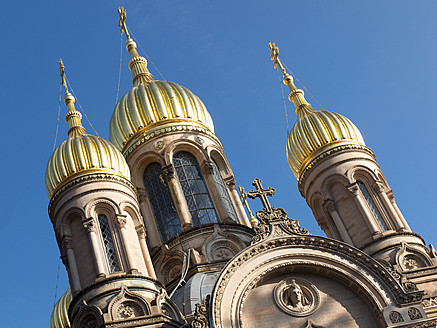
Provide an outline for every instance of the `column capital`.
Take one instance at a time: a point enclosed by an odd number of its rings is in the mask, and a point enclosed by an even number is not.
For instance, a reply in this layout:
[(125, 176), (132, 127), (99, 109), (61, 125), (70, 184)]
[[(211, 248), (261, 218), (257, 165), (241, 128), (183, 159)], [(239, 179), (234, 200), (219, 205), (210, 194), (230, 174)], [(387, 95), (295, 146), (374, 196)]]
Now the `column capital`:
[(87, 231), (88, 233), (95, 232), (97, 231), (95, 222), (93, 218), (88, 218), (87, 220), (83, 222), (83, 226)]
[(334, 211), (338, 212), (337, 207), (335, 203), (332, 199), (328, 199), (323, 203), (323, 207), (330, 213), (334, 212)]
[(147, 235), (146, 231), (144, 227), (145, 226), (140, 226), (136, 228), (136, 231), (139, 239), (145, 239)]
[(117, 227), (121, 229), (126, 227), (127, 221), (127, 215), (121, 214), (116, 214), (115, 221), (117, 225)]
[(372, 186), (374, 190), (378, 193), (382, 193), (385, 192), (385, 188), (384, 183), (380, 180), (376, 180)]
[(67, 249), (71, 249), (75, 248), (73, 246), (73, 241), (71, 237), (69, 236), (64, 236), (63, 241), (62, 239), (62, 244), (63, 248), (67, 250)]
[(142, 188), (137, 188), (138, 199), (139, 203), (141, 203), (145, 202), (148, 197), (146, 189)]
[(229, 188), (235, 188), (236, 186), (236, 182), (234, 177), (232, 176), (225, 178), (224, 180), (226, 184)]
[(348, 184), (347, 188), (354, 197), (357, 197), (359, 194), (359, 190), (360, 190), (358, 185), (356, 184), (358, 183), (354, 183), (349, 185)]
[(175, 170), (173, 164), (169, 164), (169, 165), (162, 167), (162, 170), (168, 181), (169, 180), (175, 178)]
[(203, 165), (205, 173), (211, 175), (214, 173), (214, 164), (212, 160), (205, 160), (204, 165)]

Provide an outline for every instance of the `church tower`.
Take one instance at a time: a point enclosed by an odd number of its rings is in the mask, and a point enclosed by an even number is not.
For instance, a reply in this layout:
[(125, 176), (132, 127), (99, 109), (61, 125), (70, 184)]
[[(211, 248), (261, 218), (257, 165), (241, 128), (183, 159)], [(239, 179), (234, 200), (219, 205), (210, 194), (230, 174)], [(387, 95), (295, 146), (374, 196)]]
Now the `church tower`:
[(195, 304), (201, 301), (211, 290), (216, 276), (229, 259), (246, 247), (252, 238), (253, 233), (235, 187), (234, 177), (220, 141), (214, 133), (213, 121), (205, 106), (197, 96), (186, 88), (173, 82), (155, 80), (148, 70), (146, 59), (138, 54), (137, 45), (131, 37), (125, 21), (126, 11), (119, 9), (121, 31), (127, 38), (126, 46), (131, 58), (128, 65), (133, 77), (133, 86), (116, 105), (110, 121), (110, 140), (125, 157), (131, 172), (131, 181), (138, 191), (140, 208), (146, 229), (157, 279), (163, 282), (173, 299), (183, 310), (183, 315), (190, 315), (194, 310)]
[[(69, 125), (68, 138), (56, 148), (47, 165), (46, 178), (47, 193), (50, 198), (49, 213), (53, 225), (63, 261), (67, 269), (73, 299), (67, 295), (60, 302), (70, 301), (68, 315), (72, 327), (100, 327), (106, 323), (116, 321), (113, 327), (130, 326), (132, 319), (143, 327), (178, 327), (183, 321), (178, 310), (169, 299), (163, 286), (157, 281), (144, 235), (144, 227), (142, 221), (135, 188), (130, 181), (130, 170), (121, 153), (109, 142), (99, 137), (87, 134), (81, 123), (81, 114), (75, 109), (73, 96), (68, 90), (62, 61), (60, 61), (62, 81), (66, 91), (64, 99), (68, 109), (66, 119)], [(52, 327), (63, 327), (67, 318), (54, 316)]]
[(434, 295), (437, 285), (434, 278), (424, 284), (420, 285), (437, 264), (434, 248), (428, 249), (420, 235), (413, 233), (397, 205), (392, 192), (381, 170), (371, 149), (367, 147), (359, 130), (349, 119), (335, 112), (323, 110), (314, 110), (304, 97), (304, 93), (294, 85), (293, 79), (286, 71), (278, 57), (278, 49), (274, 44), (270, 46), (275, 67), (278, 65), (283, 74), (283, 80), (290, 90), (289, 98), (296, 107), (297, 120), (289, 135), (286, 150), (289, 165), (297, 179), (300, 193), (305, 198), (317, 221), (328, 237), (339, 240), (356, 247), (388, 266), (405, 273), (414, 272), (414, 283)]

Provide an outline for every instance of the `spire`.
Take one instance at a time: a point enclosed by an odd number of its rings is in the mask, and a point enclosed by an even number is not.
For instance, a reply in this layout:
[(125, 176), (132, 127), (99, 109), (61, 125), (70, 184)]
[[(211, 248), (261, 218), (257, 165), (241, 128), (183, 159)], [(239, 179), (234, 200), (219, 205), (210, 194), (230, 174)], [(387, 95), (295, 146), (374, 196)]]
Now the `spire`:
[(271, 59), (274, 65), (274, 68), (279, 67), (283, 75), (283, 80), (284, 84), (288, 86), (290, 92), (289, 96), (289, 100), (293, 102), (296, 108), (296, 113), (298, 113), (300, 109), (304, 108), (308, 109), (312, 109), (311, 105), (305, 100), (303, 90), (299, 89), (295, 86), (293, 81), (293, 77), (287, 73), (283, 65), (278, 56), (279, 50), (275, 43), (269, 43), (269, 48), (271, 51)]
[(145, 83), (153, 81), (153, 75), (148, 71), (147, 66), (147, 60), (139, 55), (137, 51), (137, 45), (130, 36), (130, 35), (125, 22), (126, 16), (126, 10), (122, 7), (118, 7), (119, 19), (119, 26), (121, 30), (121, 34), (125, 32), (127, 39), (126, 48), (130, 54), (131, 59), (128, 65), (132, 73), (133, 77), (133, 85), (137, 86), (142, 83)]
[(65, 75), (65, 67), (63, 63), (62, 59), (59, 60), (60, 69), (60, 73), (62, 80), (62, 84), (66, 91), (64, 98), (64, 101), (67, 106), (68, 110), (65, 119), (68, 123), (69, 127), (68, 136), (70, 137), (74, 137), (85, 134), (85, 128), (82, 126), (81, 121), (82, 116), (80, 112), (76, 111), (74, 104), (75, 103), (75, 99), (71, 93), (69, 93)]

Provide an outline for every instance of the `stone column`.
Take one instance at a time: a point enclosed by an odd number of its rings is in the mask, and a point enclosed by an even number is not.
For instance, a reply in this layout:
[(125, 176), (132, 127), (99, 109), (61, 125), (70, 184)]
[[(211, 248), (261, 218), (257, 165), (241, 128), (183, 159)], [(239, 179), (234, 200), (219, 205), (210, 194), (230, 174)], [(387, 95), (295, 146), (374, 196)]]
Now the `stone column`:
[(130, 273), (139, 273), (135, 266), (132, 254), (131, 255), (131, 250), (128, 243), (129, 243), (126, 227), (127, 221), (127, 215), (120, 214), (116, 214), (116, 216), (115, 221), (118, 228), (120, 234), (121, 240), (126, 258), (127, 265), (128, 267), (126, 271)]
[(152, 278), (157, 279), (156, 275), (150, 255), (147, 244), (145, 239), (146, 237), (146, 232), (144, 228), (145, 227), (139, 227), (136, 229), (138, 236), (143, 256), (145, 263), (146, 268), (148, 272), (148, 276)]
[(245, 212), (236, 188), (235, 178), (232, 176), (225, 179), (224, 180), (226, 184), (233, 203), (238, 216), (240, 219), (240, 224), (245, 225), (251, 228), (252, 228), (252, 226)]
[(73, 246), (73, 241), (71, 237), (65, 236), (63, 239), (62, 244), (67, 256), (68, 265), (71, 276), (71, 281), (72, 287), (71, 285), (72, 294), (73, 294), (81, 289), (80, 279), (76, 261)]
[(354, 246), (354, 244), (352, 240), (349, 235), (349, 234), (344, 225), (343, 222), (338, 213), (337, 208), (333, 200), (329, 199), (325, 201), (324, 205), (325, 209), (329, 212), (339, 232), (342, 239), (347, 243), (353, 246)]
[(89, 218), (86, 222), (83, 223), (84, 228), (87, 230), (89, 238), (95, 264), (96, 265), (97, 277), (105, 277), (106, 273), (105, 266), (103, 261), (102, 252), (103, 251), (100, 245), (97, 235), (97, 229), (96, 224), (93, 218)]
[(375, 181), (375, 182), (372, 186), (376, 193), (380, 196), (381, 202), (382, 202), (390, 217), (395, 229), (399, 231), (405, 231), (405, 228), (402, 222), (398, 218), (398, 216), (387, 195), (385, 192), (385, 188), (383, 182), (381, 181)]
[(139, 204), (143, 214), (143, 221), (146, 226), (148, 231), (152, 233), (149, 234), (149, 241), (152, 247), (160, 247), (161, 243), (159, 232), (157, 227), (157, 223), (154, 220), (153, 212), (148, 201), (148, 196), (146, 190), (142, 188), (137, 188), (138, 193), (139, 197)]
[(359, 187), (355, 182), (347, 187), (353, 196), (354, 200), (370, 231), (372, 235), (376, 234), (381, 232), (379, 227), (375, 221), (373, 216), (371, 212), (369, 210), (365, 200), (364, 200), (359, 188)]
[(387, 197), (392, 205), (404, 227), (406, 230), (407, 231), (411, 232), (412, 231), (403, 215), (400, 210), (394, 198), (394, 196), (391, 190), (388, 193)]
[(215, 209), (220, 219), (220, 222), (224, 223), (229, 222), (236, 222), (232, 218), (222, 197), (219, 188), (220, 188), (215, 180), (214, 176), (215, 170), (213, 161), (208, 160), (204, 162), (203, 168), (203, 172), (205, 179), (207, 185), (214, 205), (215, 205)]
[(187, 205), (182, 189), (179, 183), (176, 178), (176, 173), (172, 164), (170, 164), (162, 168), (163, 172), (166, 177), (170, 191), (172, 195), (173, 199), (180, 222), (181, 222), (182, 230), (186, 230), (192, 227), (191, 216), (190, 212)]

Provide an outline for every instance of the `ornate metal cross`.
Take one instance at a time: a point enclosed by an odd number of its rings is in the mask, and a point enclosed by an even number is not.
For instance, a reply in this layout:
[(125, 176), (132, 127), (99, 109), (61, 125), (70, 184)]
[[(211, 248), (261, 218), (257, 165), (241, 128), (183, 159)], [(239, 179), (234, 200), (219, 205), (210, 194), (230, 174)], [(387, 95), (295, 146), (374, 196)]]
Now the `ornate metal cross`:
[(279, 50), (275, 43), (269, 43), (269, 48), (271, 52), (271, 59), (273, 62), (274, 68), (278, 67), (276, 66), (278, 65), (280, 69), (284, 76), (286, 73), (286, 71), (283, 65), (278, 56), (279, 54)]
[(118, 8), (119, 18), (119, 25), (121, 32), (122, 35), (124, 30), (125, 33), (127, 38), (129, 39), (130, 37), (125, 21), (126, 17), (126, 11), (123, 6)]
[(66, 93), (68, 93), (68, 89), (66, 81), (65, 72), (65, 67), (63, 63), (62, 59), (59, 59), (60, 71), (61, 78), (62, 80), (62, 84), (64, 87), (66, 91)]
[(262, 184), (262, 180), (258, 179), (260, 178), (255, 178), (252, 184), (256, 189), (256, 191), (252, 190), (250, 190), (247, 194), (248, 198), (254, 199), (258, 197), (260, 198), (265, 210), (269, 213), (272, 212), (272, 208), (267, 198), (267, 196), (272, 196), (274, 195), (276, 190), (271, 187), (266, 188), (268, 189), (263, 189)]

